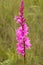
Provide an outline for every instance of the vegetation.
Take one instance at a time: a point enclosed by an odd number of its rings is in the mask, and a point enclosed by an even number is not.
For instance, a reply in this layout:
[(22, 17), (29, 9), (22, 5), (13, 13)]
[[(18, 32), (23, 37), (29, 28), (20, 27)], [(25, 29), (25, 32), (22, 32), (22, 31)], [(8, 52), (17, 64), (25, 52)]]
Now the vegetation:
[[(18, 25), (15, 23), (17, 21), (14, 21), (14, 16), (17, 14), (18, 15), (19, 10), (18, 12), (19, 4), (21, 0), (0, 0), (0, 65), (23, 65), (23, 57), (17, 54), (16, 47), (16, 43), (17, 43), (15, 34), (17, 34), (15, 32), (16, 28), (20, 25), (16, 26)], [(30, 31), (29, 35), (28, 35), (31, 41), (32, 46), (30, 50), (26, 51), (27, 52), (26, 59), (26, 65), (43, 65), (43, 0), (25, 0), (25, 4), (24, 17), (26, 18), (26, 22), (27, 24), (30, 28), (29, 29), (29, 33)]]

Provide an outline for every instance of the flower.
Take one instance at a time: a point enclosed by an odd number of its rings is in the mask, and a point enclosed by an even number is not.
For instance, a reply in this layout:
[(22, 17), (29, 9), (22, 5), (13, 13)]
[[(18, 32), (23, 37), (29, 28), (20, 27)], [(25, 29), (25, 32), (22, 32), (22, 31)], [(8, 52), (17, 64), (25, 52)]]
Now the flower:
[(18, 43), (17, 45), (17, 49), (18, 53), (24, 55), (24, 47), (20, 44), (22, 43)]
[(28, 49), (32, 48), (31, 47), (30, 40), (27, 36), (28, 34), (28, 30), (29, 28), (25, 22), (26, 20), (23, 15), (24, 13), (24, 1), (22, 0), (20, 9), (19, 10), (19, 16), (15, 16), (15, 18), (14, 19), (18, 22), (16, 23), (20, 24), (20, 26), (16, 31), (16, 39), (18, 43), (17, 44), (17, 48), (18, 54), (22, 54), (24, 57), (25, 53), (25, 48)]
[(31, 48), (30, 39), (27, 37), (25, 37), (25, 43), (26, 49), (30, 49)]
[(18, 16), (16, 16), (15, 15), (14, 20), (17, 20), (18, 18)]

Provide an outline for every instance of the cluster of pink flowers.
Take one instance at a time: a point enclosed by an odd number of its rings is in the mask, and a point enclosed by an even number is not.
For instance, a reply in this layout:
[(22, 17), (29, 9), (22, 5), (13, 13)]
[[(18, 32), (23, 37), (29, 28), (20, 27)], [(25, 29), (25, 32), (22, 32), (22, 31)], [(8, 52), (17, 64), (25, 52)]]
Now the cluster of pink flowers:
[(17, 48), (18, 54), (22, 54), (24, 57), (25, 52), (24, 49), (24, 45), (25, 43), (25, 48), (28, 49), (30, 49), (31, 46), (29, 38), (27, 36), (29, 27), (28, 29), (28, 27), (25, 21), (26, 21), (26, 20), (23, 15), (24, 11), (24, 1), (22, 0), (20, 9), (18, 10), (20, 10), (19, 15), (20, 16), (16, 16), (15, 15), (14, 20), (18, 21), (16, 22), (20, 24), (20, 26), (16, 31), (16, 40), (18, 41), (17, 46)]

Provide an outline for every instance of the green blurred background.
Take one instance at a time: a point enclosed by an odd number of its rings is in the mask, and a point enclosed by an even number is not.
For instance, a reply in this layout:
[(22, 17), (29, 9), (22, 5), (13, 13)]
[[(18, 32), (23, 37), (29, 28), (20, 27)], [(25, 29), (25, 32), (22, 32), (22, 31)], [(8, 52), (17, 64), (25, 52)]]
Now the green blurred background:
[[(0, 0), (0, 65), (23, 65), (23, 57), (17, 54), (16, 47), (16, 42), (17, 44), (16, 37), (15, 33), (16, 35), (15, 30), (20, 26), (16, 24), (16, 21), (14, 21), (14, 16), (17, 15), (18, 15), (19, 11), (19, 5), (21, 1), (22, 0)], [(28, 35), (31, 41), (32, 46), (31, 49), (26, 51), (27, 55), (26, 56), (26, 65), (43, 65), (43, 0), (24, 0), (25, 2), (24, 17), (26, 18), (26, 22), (30, 29), (29, 28), (29, 33), (31, 34)]]

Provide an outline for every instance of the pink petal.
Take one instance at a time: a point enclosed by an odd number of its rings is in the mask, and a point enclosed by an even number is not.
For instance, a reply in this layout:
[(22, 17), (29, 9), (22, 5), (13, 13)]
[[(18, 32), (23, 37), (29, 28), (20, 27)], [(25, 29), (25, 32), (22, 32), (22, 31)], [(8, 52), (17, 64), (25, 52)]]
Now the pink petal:
[(14, 20), (17, 20), (18, 18), (18, 16), (16, 16), (15, 15)]
[(19, 19), (16, 21), (19, 23), (21, 23), (21, 20)]

